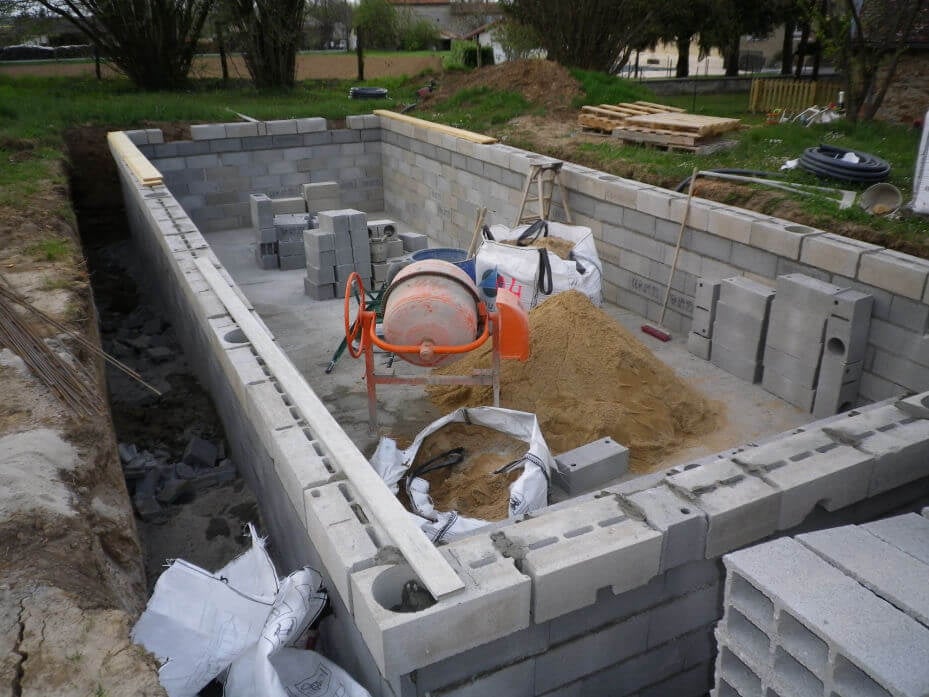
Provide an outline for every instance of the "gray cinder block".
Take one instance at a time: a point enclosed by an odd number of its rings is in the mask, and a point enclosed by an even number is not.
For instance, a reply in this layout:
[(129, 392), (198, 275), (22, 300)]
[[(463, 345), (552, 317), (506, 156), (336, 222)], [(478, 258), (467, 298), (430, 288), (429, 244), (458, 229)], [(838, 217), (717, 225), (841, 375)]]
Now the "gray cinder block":
[(557, 469), (552, 473), (554, 482), (567, 492), (573, 494), (595, 489), (622, 475), (627, 471), (629, 462), (629, 449), (609, 438), (603, 438), (557, 456), (556, 461)]
[(773, 347), (770, 343), (765, 346), (763, 364), (766, 371), (770, 370), (779, 374), (798, 384), (812, 389), (816, 386), (819, 373), (821, 344), (799, 357), (788, 354)]
[(712, 363), (723, 370), (741, 379), (754, 384), (762, 380), (762, 364), (753, 358), (746, 358), (744, 353), (733, 350), (715, 340), (712, 344), (711, 359)]
[(280, 198), (271, 200), (274, 215), (293, 214), (300, 214), (308, 212), (305, 200), (301, 197), (288, 197), (286, 198)]
[(263, 251), (263, 248), (270, 247), (273, 245), (256, 245), (255, 250), (255, 256), (258, 267), (264, 270), (274, 269), (278, 268), (278, 257), (276, 253), (267, 253)]
[(660, 572), (703, 558), (703, 550), (705, 546), (707, 526), (707, 519), (704, 513), (664, 485), (661, 485), (630, 494), (625, 497), (628, 503), (634, 506), (644, 518), (648, 524), (664, 534), (660, 568)]
[(380, 284), (386, 282), (388, 273), (389, 266), (388, 262), (376, 262), (372, 264), (372, 276), (375, 283)]
[(826, 315), (832, 311), (834, 296), (846, 289), (803, 274), (796, 273), (777, 276), (777, 290), (778, 296), (786, 305), (804, 309), (809, 313)]
[(714, 344), (722, 344), (745, 360), (760, 361), (765, 343), (767, 317), (765, 313), (757, 315), (750, 314), (730, 305), (725, 300), (720, 300), (716, 306), (716, 315), (712, 336)]
[(715, 304), (712, 309), (708, 309), (697, 306), (694, 307), (692, 319), (691, 331), (699, 335), (708, 339), (712, 338), (712, 330), (715, 319)]
[(305, 259), (306, 255), (305, 252), (303, 240), (281, 240), (278, 245), (278, 253), (280, 257), (299, 256)]
[(269, 197), (263, 194), (250, 194), (249, 199), (252, 227), (257, 230), (264, 229), (273, 228), (273, 212), (271, 200)]
[(319, 229), (309, 229), (304, 231), (303, 236), (306, 254), (310, 258), (316, 257), (320, 252), (335, 251), (335, 236), (331, 233), (325, 232)]
[(405, 248), (403, 239), (399, 238), (395, 239), (387, 239), (387, 256), (389, 260), (397, 257), (400, 257), (404, 255)]
[(698, 278), (694, 301), (695, 306), (708, 310), (711, 310), (719, 299), (721, 286), (721, 280), (713, 280)]
[(765, 389), (791, 404), (807, 412), (812, 410), (815, 393), (815, 389), (803, 386), (772, 370), (764, 370), (762, 384)]
[(305, 256), (301, 253), (300, 255), (284, 256), (279, 256), (279, 268), (282, 270), (293, 270), (305, 268), (306, 262)]
[(746, 314), (757, 317), (766, 316), (776, 291), (772, 288), (742, 276), (737, 276), (721, 280), (719, 300)]
[(711, 340), (694, 332), (688, 333), (687, 345), (688, 351), (693, 355), (706, 361), (710, 360), (711, 352)]
[(863, 364), (859, 361), (851, 364), (846, 363), (839, 358), (825, 353), (823, 357), (814, 401), (813, 414), (815, 418), (822, 418), (846, 411), (854, 407), (857, 401)]
[(849, 289), (841, 291), (833, 296), (830, 314), (846, 320), (855, 324), (859, 322), (869, 322), (873, 311), (874, 299), (872, 295)]
[(339, 195), (339, 183), (332, 181), (327, 182), (309, 183), (304, 185), (302, 190), (304, 198), (308, 204), (314, 204), (322, 199), (338, 199)]
[(304, 293), (315, 300), (321, 301), (334, 299), (336, 297), (335, 286), (332, 284), (320, 284), (322, 285), (313, 284), (308, 278), (304, 278)]
[(402, 243), (402, 250), (408, 252), (413, 252), (428, 248), (428, 237), (419, 233), (409, 232), (402, 232), (398, 236)]
[(331, 266), (317, 267), (308, 263), (306, 267), (306, 273), (307, 277), (313, 285), (321, 285), (334, 284), (336, 280), (334, 268)]
[(867, 343), (870, 321), (870, 317), (854, 322), (835, 316), (831, 316), (827, 319), (825, 333), (825, 348), (824, 353), (839, 359), (847, 363), (857, 362), (863, 360)]

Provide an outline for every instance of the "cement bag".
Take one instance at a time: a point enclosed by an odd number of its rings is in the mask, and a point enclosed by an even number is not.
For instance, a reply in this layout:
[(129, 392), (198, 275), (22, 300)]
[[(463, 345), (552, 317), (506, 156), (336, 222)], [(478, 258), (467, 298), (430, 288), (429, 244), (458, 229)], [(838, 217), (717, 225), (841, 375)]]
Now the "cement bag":
[[(602, 301), (602, 269), (591, 228), (544, 221), (538, 221), (530, 225), (524, 225), (512, 229), (498, 224), (485, 230), (485, 238), (476, 256), (476, 277), (479, 281), (486, 271), (496, 269), (498, 276), (498, 285), (518, 295), (521, 306), (528, 311), (554, 294), (573, 289), (583, 293), (598, 307)], [(558, 237), (574, 243), (569, 259), (562, 259), (542, 248), (502, 244), (503, 240), (519, 239), (528, 244), (540, 235)]]
[(398, 449), (394, 440), (382, 437), (370, 463), (392, 491), (396, 494), (402, 484), (414, 510), (411, 514), (424, 532), (436, 543), (447, 541), (488, 524), (488, 521), (462, 516), (456, 511), (437, 512), (429, 495), (429, 482), (420, 477), (406, 477), (425, 438), (451, 423), (460, 422), (488, 427), (527, 442), (530, 446), (523, 457), (511, 465), (522, 468), (522, 473), (509, 487), (508, 514), (510, 518), (544, 507), (548, 502), (549, 473), (555, 468), (554, 459), (542, 435), (536, 415), (492, 406), (457, 410), (434, 422), (420, 432), (406, 450)]

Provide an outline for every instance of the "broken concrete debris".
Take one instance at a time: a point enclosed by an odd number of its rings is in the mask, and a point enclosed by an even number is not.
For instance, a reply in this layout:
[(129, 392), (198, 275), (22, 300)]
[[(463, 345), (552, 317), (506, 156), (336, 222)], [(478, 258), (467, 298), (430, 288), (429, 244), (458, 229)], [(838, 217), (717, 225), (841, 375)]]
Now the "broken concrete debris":
[(168, 516), (162, 506), (176, 503), (185, 497), (214, 486), (233, 481), (237, 475), (236, 465), (228, 458), (219, 459), (220, 452), (226, 450), (222, 446), (194, 435), (189, 441), (180, 462), (169, 462), (170, 456), (166, 451), (150, 452), (146, 450), (140, 451), (134, 444), (120, 443), (118, 448), (123, 470), (135, 509), (140, 518), (149, 522), (157, 522)]

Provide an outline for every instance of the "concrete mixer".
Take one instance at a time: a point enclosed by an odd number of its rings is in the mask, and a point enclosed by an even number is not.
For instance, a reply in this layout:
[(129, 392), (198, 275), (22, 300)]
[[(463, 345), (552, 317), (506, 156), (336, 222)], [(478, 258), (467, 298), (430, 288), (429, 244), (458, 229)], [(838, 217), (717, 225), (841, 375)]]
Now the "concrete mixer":
[[(344, 309), (345, 330), (348, 353), (355, 358), (365, 356), (370, 428), (373, 433), (377, 425), (376, 388), (377, 384), (446, 384), (493, 385), (493, 406), (499, 406), (501, 359), (527, 360), (529, 355), (528, 317), (513, 293), (496, 287), (495, 279), (491, 279), (494, 288), (480, 291), (467, 273), (453, 264), (434, 258), (411, 263), (397, 274), (381, 297), (383, 339), (376, 334), (377, 312), (365, 304), (366, 293), (359, 275), (355, 272), (347, 279)], [(492, 342), (492, 368), (475, 370), (471, 375), (424, 375), (402, 376), (376, 373), (373, 348), (388, 352), (411, 364), (424, 367), (437, 367), (482, 346), (489, 338)], [(352, 317), (352, 298), (358, 302), (357, 316)]]

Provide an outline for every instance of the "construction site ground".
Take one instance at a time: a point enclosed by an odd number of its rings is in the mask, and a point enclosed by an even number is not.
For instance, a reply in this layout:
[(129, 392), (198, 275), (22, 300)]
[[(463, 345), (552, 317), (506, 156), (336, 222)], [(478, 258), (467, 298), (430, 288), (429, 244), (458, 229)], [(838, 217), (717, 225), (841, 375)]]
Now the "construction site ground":
[[(365, 454), (371, 455), (379, 437), (370, 433), (363, 361), (343, 355), (330, 375), (324, 371), (344, 334), (343, 298), (317, 303), (303, 294), (304, 271), (259, 270), (254, 262), (252, 232), (249, 228), (206, 234), (207, 241), (269, 327), (277, 341), (348, 434)], [(684, 335), (665, 343), (639, 332), (644, 319), (632, 312), (605, 303), (604, 311), (635, 333), (654, 355), (707, 397), (724, 405), (718, 429), (708, 435), (692, 438), (659, 465), (667, 467), (791, 429), (810, 420), (810, 416), (762, 389), (761, 385), (751, 385), (688, 353)], [(378, 387), (378, 418), (382, 434), (408, 443), (418, 431), (443, 414), (426, 397), (422, 387), (383, 385)], [(416, 375), (424, 370), (398, 360), (392, 363), (398, 374)], [(378, 354), (378, 370), (386, 371), (387, 354)], [(382, 213), (371, 213), (372, 218), (384, 217)], [(400, 222), (400, 230), (410, 229)], [(596, 364), (597, 355), (588, 358)]]

